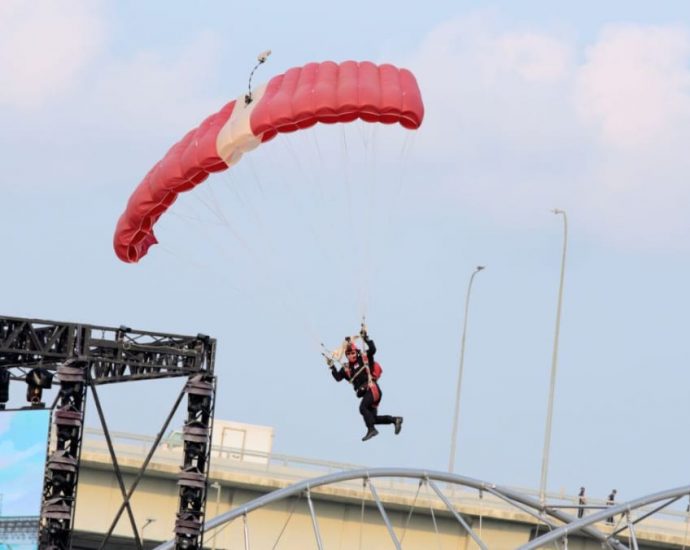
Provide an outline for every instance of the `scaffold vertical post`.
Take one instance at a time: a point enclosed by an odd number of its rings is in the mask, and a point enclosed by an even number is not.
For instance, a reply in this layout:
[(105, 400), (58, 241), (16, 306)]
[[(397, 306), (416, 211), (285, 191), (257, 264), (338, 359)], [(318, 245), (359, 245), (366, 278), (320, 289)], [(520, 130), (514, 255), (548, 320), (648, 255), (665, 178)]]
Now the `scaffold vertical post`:
[(71, 359), (66, 361), (57, 368), (57, 374), (60, 384), (57, 406), (52, 415), (52, 435), (49, 439), (48, 454), (46, 464), (39, 530), (40, 534), (40, 547), (61, 550), (69, 550), (74, 517), (78, 479), (80, 454), (82, 445), (83, 425), (86, 397), (86, 376), (89, 363), (85, 360)]
[(185, 388), (188, 398), (187, 415), (183, 430), (183, 447), (184, 455), (182, 468), (178, 478), (179, 494), (179, 504), (175, 528), (175, 545), (177, 549), (199, 550), (203, 548), (203, 532), (208, 486), (208, 475), (210, 467), (213, 417), (215, 402), (216, 379), (213, 375), (213, 363), (215, 352), (215, 340), (200, 335), (199, 346), (203, 346), (203, 356), (205, 370), (190, 377)]

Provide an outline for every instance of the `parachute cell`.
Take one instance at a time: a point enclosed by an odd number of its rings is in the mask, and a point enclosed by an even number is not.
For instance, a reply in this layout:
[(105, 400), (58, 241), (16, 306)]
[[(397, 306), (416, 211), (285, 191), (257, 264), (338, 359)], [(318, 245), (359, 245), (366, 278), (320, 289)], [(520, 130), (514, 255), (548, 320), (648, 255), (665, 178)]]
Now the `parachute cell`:
[(410, 71), (387, 64), (347, 61), (339, 64), (328, 61), (290, 69), (252, 92), (252, 101), (246, 104), (243, 96), (226, 104), (220, 111), (208, 117), (196, 128), (187, 133), (149, 172), (135, 190), (118, 222), (114, 237), (114, 248), (118, 257), (125, 262), (138, 262), (157, 241), (153, 231), (156, 221), (175, 201), (179, 193), (190, 190), (205, 180), (210, 173), (224, 170), (238, 162), (244, 153), (275, 137), (279, 133), (287, 133), (310, 127), (318, 123), (342, 123), (358, 120), (390, 124), (398, 123), (408, 129), (416, 129), (422, 124), (424, 109), (416, 79)]

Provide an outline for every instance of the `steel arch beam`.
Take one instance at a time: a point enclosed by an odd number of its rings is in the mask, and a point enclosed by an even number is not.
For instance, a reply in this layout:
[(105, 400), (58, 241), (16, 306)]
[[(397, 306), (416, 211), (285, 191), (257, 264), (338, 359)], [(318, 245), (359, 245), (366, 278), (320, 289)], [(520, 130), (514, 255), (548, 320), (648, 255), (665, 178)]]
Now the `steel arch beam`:
[[(518, 550), (534, 550), (547, 544), (553, 542), (566, 536), (589, 528), (594, 523), (605, 520), (610, 517), (619, 514), (624, 513), (652, 504), (665, 500), (670, 500), (667, 504), (655, 511), (657, 511), (673, 503), (679, 498), (690, 494), (690, 485), (654, 493), (613, 506), (610, 506), (605, 509), (570, 523), (541, 536), (518, 548)], [(609, 541), (613, 542), (614, 538)]]
[[(571, 523), (576, 519), (572, 515), (542, 505), (538, 499), (530, 497), (512, 489), (452, 473), (419, 469), (401, 468), (374, 468), (344, 471), (302, 481), (259, 497), (241, 506), (207, 521), (204, 529), (209, 530), (229, 522), (261, 507), (321, 486), (350, 480), (386, 477), (410, 478), (446, 482), (498, 494), (506, 500), (518, 503), (562, 522)], [(617, 550), (627, 550), (626, 546), (614, 540), (609, 540), (607, 535), (588, 525), (580, 527), (584, 533), (601, 542), (608, 542)], [(153, 550), (173, 550), (175, 541), (168, 541), (158, 546)]]

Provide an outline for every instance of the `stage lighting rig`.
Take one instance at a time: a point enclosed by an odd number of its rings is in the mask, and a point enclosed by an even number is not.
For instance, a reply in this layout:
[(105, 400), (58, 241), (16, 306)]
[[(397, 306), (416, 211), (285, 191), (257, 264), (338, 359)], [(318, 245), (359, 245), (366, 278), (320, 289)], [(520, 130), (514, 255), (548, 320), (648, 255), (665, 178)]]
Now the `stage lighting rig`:
[(30, 403), (32, 407), (45, 407), (45, 403), (41, 402), (43, 389), (50, 389), (52, 386), (52, 382), (53, 374), (45, 368), (38, 367), (33, 369), (26, 375), (27, 391), (26, 399)]

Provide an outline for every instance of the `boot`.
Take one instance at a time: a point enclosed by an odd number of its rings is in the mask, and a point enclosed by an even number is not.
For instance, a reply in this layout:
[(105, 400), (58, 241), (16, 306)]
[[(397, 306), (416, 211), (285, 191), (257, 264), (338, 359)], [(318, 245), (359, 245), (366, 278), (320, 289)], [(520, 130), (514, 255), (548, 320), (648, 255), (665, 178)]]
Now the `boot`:
[(395, 425), (395, 432), (394, 432), (396, 435), (400, 433), (403, 421), (403, 417), (395, 417), (394, 423)]
[(374, 428), (376, 427), (370, 427), (365, 435), (362, 439), (362, 441), (366, 441), (377, 435), (378, 435), (379, 432)]

